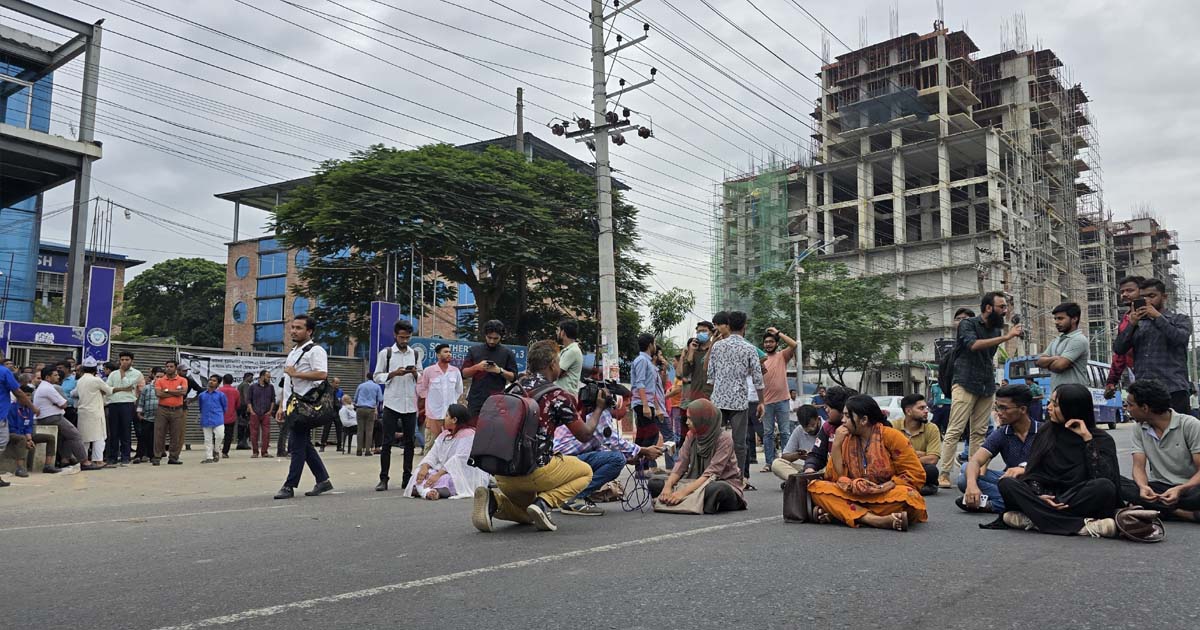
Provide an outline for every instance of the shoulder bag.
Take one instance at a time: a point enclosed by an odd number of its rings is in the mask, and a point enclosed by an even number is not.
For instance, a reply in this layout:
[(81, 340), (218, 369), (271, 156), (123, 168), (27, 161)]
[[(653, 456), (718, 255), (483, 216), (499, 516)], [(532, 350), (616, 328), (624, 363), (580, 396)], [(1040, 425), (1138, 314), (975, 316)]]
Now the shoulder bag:
[[(287, 420), (292, 426), (302, 430), (309, 430), (326, 425), (330, 422), (338, 419), (338, 409), (340, 405), (340, 401), (335, 400), (335, 393), (328, 380), (324, 380), (302, 395), (294, 392), (288, 401), (285, 415)], [(305, 354), (313, 347), (311, 343), (304, 347), (293, 366), (298, 365)]]
[(697, 490), (686, 497), (678, 505), (666, 505), (656, 498), (653, 504), (653, 508), (655, 512), (683, 514), (692, 514), (699, 515), (704, 513), (704, 497), (707, 487), (712, 482), (712, 477), (706, 477), (704, 483)]

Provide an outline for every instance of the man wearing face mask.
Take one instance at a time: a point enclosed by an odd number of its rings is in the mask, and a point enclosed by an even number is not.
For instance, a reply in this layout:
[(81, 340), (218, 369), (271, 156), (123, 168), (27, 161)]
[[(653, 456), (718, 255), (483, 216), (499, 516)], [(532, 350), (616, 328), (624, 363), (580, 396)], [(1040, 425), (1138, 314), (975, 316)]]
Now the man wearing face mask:
[(952, 488), (949, 475), (958, 443), (964, 432), (969, 430), (969, 455), (973, 454), (981, 445), (986, 433), (996, 385), (995, 370), (995, 352), (1000, 345), (1019, 336), (1023, 330), (1021, 325), (1014, 325), (1007, 334), (1002, 331), (1009, 311), (1007, 301), (1003, 293), (990, 291), (981, 298), (981, 315), (964, 319), (958, 324), (956, 340), (958, 352), (954, 367), (950, 417), (940, 456), (938, 484), (940, 488)]
[(841, 386), (832, 386), (825, 391), (824, 404), (827, 416), (825, 423), (818, 432), (811, 451), (805, 460), (805, 473), (823, 470), (828, 463), (830, 446), (837, 428), (842, 425), (844, 417), (843, 413), (845, 404), (849, 398), (858, 394), (856, 390)]
[(710, 321), (700, 321), (696, 327), (696, 335), (683, 354), (681, 376), (683, 383), (682, 395), (680, 405), (681, 411), (679, 444), (683, 443), (688, 433), (687, 422), (687, 409), (691, 402), (700, 399), (710, 399), (712, 387), (707, 378), (707, 357), (713, 341), (712, 337), (715, 327)]
[(918, 491), (925, 496), (937, 494), (938, 490), (936, 481), (938, 474), (937, 465), (942, 447), (942, 439), (940, 431), (937, 426), (929, 422), (929, 408), (924, 396), (917, 394), (910, 394), (902, 398), (900, 405), (905, 416), (892, 422), (893, 427), (903, 433), (908, 439), (925, 471), (926, 477), (925, 483)]

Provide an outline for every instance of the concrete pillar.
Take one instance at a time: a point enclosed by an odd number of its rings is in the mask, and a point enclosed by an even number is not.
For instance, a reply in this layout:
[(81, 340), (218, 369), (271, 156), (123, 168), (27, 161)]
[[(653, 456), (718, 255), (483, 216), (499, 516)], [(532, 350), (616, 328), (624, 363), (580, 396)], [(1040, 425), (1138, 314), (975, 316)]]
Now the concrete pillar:
[(996, 176), (1001, 171), (1000, 158), (1000, 148), (999, 135), (993, 129), (986, 134), (988, 186), (989, 230), (1000, 231), (1002, 224), (1000, 193)]
[(873, 205), (870, 200), (873, 190), (873, 174), (870, 165), (863, 160), (859, 160), (857, 167), (857, 180), (858, 184), (857, 205), (859, 249), (867, 249), (873, 247), (875, 242), (874, 237), (874, 228)]
[(893, 225), (894, 242), (898, 245), (906, 243), (906, 216), (904, 195), (905, 185), (905, 165), (903, 153), (898, 148), (894, 148), (892, 162), (892, 191)]
[(944, 139), (939, 141), (937, 149), (938, 163), (938, 186), (941, 238), (946, 238), (952, 235), (950, 188), (949, 184), (951, 176), (950, 162), (948, 149)]
[(813, 241), (817, 238), (818, 230), (818, 215), (816, 181), (816, 175), (814, 171), (810, 170), (806, 173), (806, 184), (807, 222), (806, 227), (808, 238)]

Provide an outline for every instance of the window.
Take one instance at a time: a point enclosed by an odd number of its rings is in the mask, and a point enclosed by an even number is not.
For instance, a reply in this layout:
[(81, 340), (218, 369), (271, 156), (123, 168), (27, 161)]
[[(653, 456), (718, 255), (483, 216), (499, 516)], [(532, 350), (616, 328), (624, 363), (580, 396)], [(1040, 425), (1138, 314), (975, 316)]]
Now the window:
[(234, 306), (232, 310), (232, 316), (235, 323), (245, 323), (248, 313), (248, 306), (243, 302), (238, 301)]
[(238, 258), (235, 264), (235, 273), (238, 278), (244, 278), (250, 273), (250, 262), (247, 256), (243, 256)]
[(254, 344), (254, 349), (258, 351), (271, 352), (284, 352), (284, 345), (281, 343), (258, 343)]
[(270, 297), (282, 296), (286, 294), (286, 277), (280, 276), (269, 278), (262, 278), (257, 281), (257, 297), (261, 298)]
[(462, 306), (475, 305), (475, 298), (472, 290), (470, 286), (466, 284), (459, 284), (457, 287), (457, 305)]
[(307, 249), (301, 249), (295, 253), (295, 265), (298, 270), (302, 269), (308, 265), (311, 256)]
[(293, 309), (292, 307), (293, 315), (297, 316), (307, 314), (310, 307), (310, 303), (308, 299), (303, 297), (297, 297), (293, 302)]
[(274, 251), (283, 249), (282, 245), (274, 238), (269, 238), (258, 241), (258, 251), (263, 252)]
[(287, 272), (287, 252), (278, 252), (269, 254), (260, 254), (259, 259), (259, 276), (285, 275)]
[(255, 326), (254, 343), (282, 343), (284, 330), (284, 324), (279, 323), (273, 324), (261, 324)]
[(283, 320), (283, 298), (274, 298), (272, 299), (258, 300), (256, 310), (256, 322), (274, 322)]

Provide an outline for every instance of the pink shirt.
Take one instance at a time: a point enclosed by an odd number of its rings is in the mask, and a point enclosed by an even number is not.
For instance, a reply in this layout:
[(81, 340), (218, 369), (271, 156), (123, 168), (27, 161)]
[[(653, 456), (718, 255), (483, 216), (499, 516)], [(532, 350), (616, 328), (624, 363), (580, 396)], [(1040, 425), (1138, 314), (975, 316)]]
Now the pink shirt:
[(764, 384), (763, 404), (770, 404), (791, 399), (787, 381), (787, 365), (794, 353), (791, 349), (781, 349), (770, 355), (765, 359), (763, 380)]

